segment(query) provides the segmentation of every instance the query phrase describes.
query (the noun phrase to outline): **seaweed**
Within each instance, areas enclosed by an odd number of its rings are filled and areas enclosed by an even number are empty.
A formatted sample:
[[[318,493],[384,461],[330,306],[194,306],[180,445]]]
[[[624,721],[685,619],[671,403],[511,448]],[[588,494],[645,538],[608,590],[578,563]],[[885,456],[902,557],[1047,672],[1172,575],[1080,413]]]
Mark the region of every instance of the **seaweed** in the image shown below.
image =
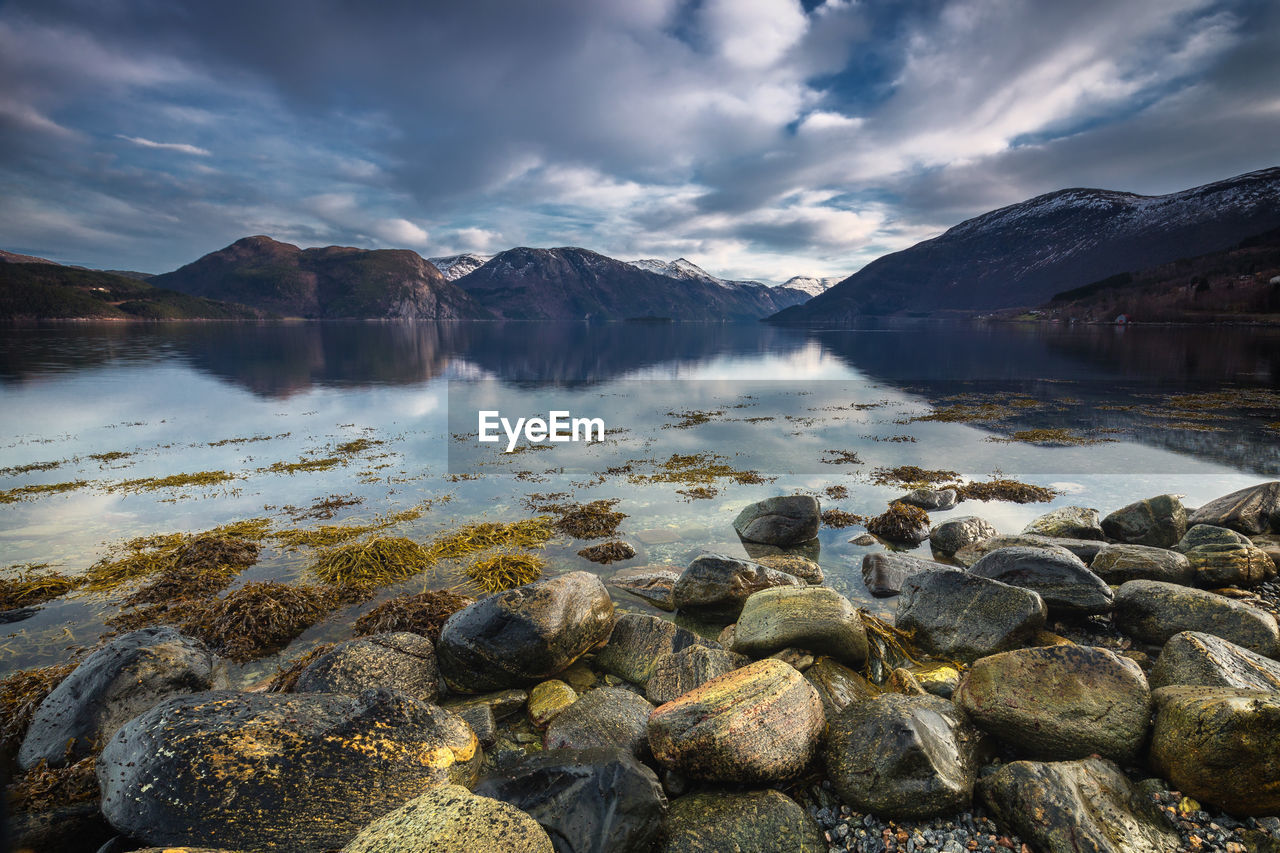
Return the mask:
[[[585,548],[578,551],[578,555],[590,561],[606,565],[619,561],[630,559],[636,556],[636,552],[633,546],[623,541],[613,541]]]
[[[177,533],[134,538],[114,548],[86,572],[85,582],[88,589],[98,591],[112,589],[125,583],[180,567],[196,567],[211,568],[220,565],[246,567],[256,561],[258,554],[257,542],[268,534],[269,521],[263,519],[249,519],[221,526],[200,534]]]
[[[698,486],[687,489],[679,489],[675,492],[685,497],[687,501],[707,499],[711,499],[715,497],[719,494],[719,490],[713,487],[701,486]]]
[[[81,585],[82,579],[73,578],[56,571],[46,571],[48,564],[24,564],[10,567],[4,571],[13,575],[9,577],[0,577],[0,610],[8,610],[38,605],[68,593]]]
[[[551,519],[545,515],[514,522],[480,522],[467,525],[444,534],[424,548],[431,561],[453,559],[470,556],[492,548],[540,548],[553,537],[553,527]]]
[[[281,473],[288,474],[326,471],[347,463],[343,457],[331,456],[306,459],[291,463],[282,461],[278,461],[260,471],[271,473]]]
[[[338,510],[362,504],[365,499],[351,494],[342,495],[334,494],[327,497],[314,499],[309,507],[305,509],[286,505],[285,510],[295,522],[308,519],[330,520],[335,516]]]
[[[358,618],[355,623],[354,632],[357,636],[396,631],[405,631],[425,636],[434,643],[438,642],[441,628],[446,620],[454,613],[473,603],[475,599],[460,594],[451,590],[430,590],[414,595],[403,595],[389,599]]]
[[[0,504],[8,504],[33,499],[42,495],[63,493],[76,490],[89,485],[89,481],[81,480],[67,482],[22,486],[0,492]]]
[[[217,653],[236,662],[246,662],[271,649],[284,645],[326,614],[337,601],[332,590],[267,581],[248,583],[223,597],[204,604],[194,603],[191,614],[179,627],[185,632],[202,640]]]
[[[860,524],[864,524],[866,520],[863,516],[851,513],[836,508],[832,508],[822,511],[821,517],[823,525],[832,528],[843,528]]]
[[[885,513],[865,521],[866,530],[877,536],[896,542],[912,542],[919,541],[915,534],[922,529],[927,530],[930,523],[929,517],[924,510],[912,505],[896,501],[891,504]]]
[[[852,451],[827,449],[823,451],[824,458],[820,459],[820,463],[833,465],[852,464],[863,464],[857,453]]]
[[[534,554],[501,552],[472,562],[464,569],[465,573],[479,588],[488,593],[494,593],[510,589],[530,583],[538,579],[546,565],[546,560]]]
[[[664,424],[663,428],[670,428],[685,429],[704,424],[725,414],[724,410],[713,410],[703,411],[691,410],[689,411],[668,411],[666,415],[679,419],[677,423],[671,424]]]
[[[277,531],[273,537],[285,547],[292,550],[301,547],[321,548],[330,547],[353,541],[383,528],[380,524],[352,524],[350,525],[323,525],[313,528],[302,528]]]
[[[1066,446],[1095,444],[1115,440],[1113,439],[1090,437],[1077,435],[1064,428],[1038,428],[1015,431],[1009,437],[993,436],[989,437],[987,441],[1004,442],[1021,442],[1047,446]]]
[[[0,681],[0,756],[15,755],[36,710],[52,690],[66,678],[76,667],[74,661],[50,666],[20,670],[12,673]]]
[[[357,439],[338,444],[335,448],[334,452],[340,455],[355,455],[363,452],[376,446],[385,445],[384,441],[362,437]]]
[[[108,463],[132,457],[135,454],[131,452],[113,451],[95,454],[90,454],[87,458],[102,463]]]
[[[351,587],[377,587],[414,575],[430,567],[434,561],[420,544],[403,537],[373,537],[364,541],[350,542],[322,551],[312,564],[312,571],[323,582],[331,585]]]
[[[826,496],[834,500],[843,500],[848,498],[849,492],[847,486],[837,484],[829,486],[824,489]]]
[[[613,536],[622,520],[629,516],[613,509],[620,499],[595,500],[586,504],[572,504],[558,508],[558,517],[553,524],[556,528],[577,539],[595,539]]]
[[[1008,416],[1008,412],[999,405],[990,403],[972,404],[959,403],[932,412],[926,415],[914,416],[908,419],[907,423],[922,422],[970,423],[1000,420]]]
[[[958,472],[942,469],[934,470],[926,469],[911,465],[890,468],[878,467],[872,471],[871,482],[876,485],[899,485],[907,487],[924,487],[939,483],[947,483],[956,480],[959,476]]]
[[[106,486],[107,492],[120,492],[133,493],[170,488],[180,488],[190,486],[213,486],[237,479],[236,475],[220,470],[176,474],[163,477],[150,477],[127,480]]]
[[[57,460],[47,462],[31,463],[23,465],[0,468],[0,476],[15,476],[29,473],[46,471],[55,469],[65,464],[67,460]]]
[[[43,812],[71,804],[96,800],[100,795],[99,786],[95,770],[96,756],[89,756],[69,766],[49,769],[43,759],[29,770],[21,774],[7,789],[9,804],[14,813]]]
[[[906,664],[920,664],[924,655],[915,647],[913,635],[863,610],[858,610],[868,639],[868,655],[863,667],[863,674],[870,680],[881,685],[895,669]]]
[[[709,452],[694,454],[673,454],[664,462],[655,464],[656,472],[647,475],[631,474],[629,481],[636,484],[671,483],[688,486],[710,485],[719,479],[728,479],[739,484],[760,484],[767,481],[758,472],[737,470],[728,465],[726,458]]]
[[[969,483],[961,485],[953,484],[948,488],[954,488],[961,499],[972,499],[984,501],[998,500],[1022,504],[1051,501],[1061,493],[1053,489],[1029,484],[1003,478],[997,478],[990,481]]]
[[[282,693],[293,692],[302,673],[312,662],[335,647],[335,643],[324,643],[313,648],[278,668],[275,675],[265,688],[265,692]]]

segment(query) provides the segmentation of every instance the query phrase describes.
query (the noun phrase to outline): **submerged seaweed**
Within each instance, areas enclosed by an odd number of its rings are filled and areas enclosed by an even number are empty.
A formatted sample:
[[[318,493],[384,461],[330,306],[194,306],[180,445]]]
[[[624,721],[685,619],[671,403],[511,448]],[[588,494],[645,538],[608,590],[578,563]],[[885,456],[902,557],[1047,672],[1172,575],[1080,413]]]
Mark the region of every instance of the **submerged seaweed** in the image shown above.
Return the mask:
[[[312,565],[312,571],[322,582],[338,586],[377,587],[414,575],[430,567],[434,561],[418,543],[403,537],[373,537],[367,540],[346,543],[320,552]]]
[[[215,652],[236,662],[251,660],[274,648],[284,645],[325,615],[337,601],[332,590],[307,586],[298,586],[275,582],[250,582],[221,598],[205,603],[196,603],[190,615],[179,628],[207,643]]]
[[[614,509],[620,499],[596,500],[586,504],[570,504],[558,509],[559,516],[554,523],[556,528],[576,539],[590,539],[605,538],[616,534],[618,526],[628,515]]]
[[[405,631],[425,636],[434,643],[438,642],[441,627],[452,614],[473,603],[474,599],[450,590],[430,590],[414,595],[404,595],[389,599],[357,619],[354,628],[354,633],[359,636],[396,631]]]
[[[47,571],[47,566],[43,564],[27,564],[9,567],[4,573],[9,576],[0,576],[0,610],[8,610],[38,605],[66,594],[79,586],[83,582],[78,578],[73,578],[56,571]]]
[[[547,562],[538,555],[523,553],[498,553],[472,562],[464,570],[467,577],[486,593],[494,593],[510,589],[530,583],[538,579]]]

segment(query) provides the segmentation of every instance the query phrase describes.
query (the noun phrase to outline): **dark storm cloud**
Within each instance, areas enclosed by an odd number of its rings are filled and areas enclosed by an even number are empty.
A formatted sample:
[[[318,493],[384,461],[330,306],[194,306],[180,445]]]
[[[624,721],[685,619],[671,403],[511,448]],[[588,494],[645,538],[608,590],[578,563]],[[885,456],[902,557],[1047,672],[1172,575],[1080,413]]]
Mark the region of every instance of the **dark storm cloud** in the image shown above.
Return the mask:
[[[565,0],[482,2],[94,2],[12,0],[0,9],[0,244],[97,266],[168,268],[253,231],[299,242],[407,246],[427,253],[577,243],[618,256],[687,256],[722,275],[780,278],[799,273],[847,273],[886,248],[899,248],[978,212],[1063,186],[1089,184],[1160,193],[1271,164],[1279,121],[1277,27],[1272,4],[1194,0],[1141,3],[938,2],[800,3],[795,0]]]

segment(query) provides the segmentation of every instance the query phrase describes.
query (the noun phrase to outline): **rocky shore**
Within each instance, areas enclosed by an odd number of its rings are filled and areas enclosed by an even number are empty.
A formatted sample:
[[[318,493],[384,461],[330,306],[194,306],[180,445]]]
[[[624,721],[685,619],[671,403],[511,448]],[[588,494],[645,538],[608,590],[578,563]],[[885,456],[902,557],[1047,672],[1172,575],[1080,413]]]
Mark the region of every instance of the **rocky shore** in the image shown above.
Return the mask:
[[[686,566],[627,569],[613,576],[614,593],[588,571],[559,574],[473,601],[460,597],[436,636],[393,630],[322,648],[287,675],[253,690],[229,690],[222,660],[173,627],[146,627],[117,637],[90,654],[46,693],[6,761],[19,771],[10,795],[13,849],[120,852],[136,850],[588,853],[753,853],[1031,851],[1272,851],[1280,842],[1280,640],[1275,579],[1280,562],[1280,481],[1253,486],[1190,510],[1173,494],[1150,497],[1104,515],[1086,506],[1056,509],[1014,534],[973,515],[930,525],[923,510],[942,506],[945,496],[918,489],[897,503],[902,538],[932,543],[933,561],[884,550],[868,554],[861,567],[867,589],[888,603],[892,621],[871,616],[828,585],[809,553],[822,521],[812,496],[773,497],[744,509],[733,526],[756,560],[707,553]],[[675,613],[675,621],[616,608],[613,595],[635,596]],[[680,625],[724,626],[713,640]]]

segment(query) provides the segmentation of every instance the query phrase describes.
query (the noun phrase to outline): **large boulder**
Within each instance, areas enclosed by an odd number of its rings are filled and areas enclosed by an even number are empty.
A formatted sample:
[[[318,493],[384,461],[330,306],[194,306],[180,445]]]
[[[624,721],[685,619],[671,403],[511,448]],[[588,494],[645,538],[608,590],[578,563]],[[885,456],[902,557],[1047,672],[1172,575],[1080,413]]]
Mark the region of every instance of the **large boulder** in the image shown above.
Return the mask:
[[[1072,553],[1057,546],[1015,546],[994,551],[983,557],[968,570],[970,574],[999,581],[1033,591],[1040,595],[1051,612],[1058,614],[1096,614],[1111,611],[1113,604],[1113,594],[1109,586]]]
[[[1090,565],[1090,569],[1106,583],[1117,585],[1132,580],[1152,580],[1185,585],[1193,584],[1196,574],[1184,554],[1161,547],[1155,547],[1137,544],[1108,544],[1097,553]]]
[[[97,763],[103,814],[118,831],[145,843],[161,845],[212,844],[232,849],[318,853],[342,846],[372,820],[442,782],[474,783],[481,755],[475,734],[457,715],[393,690],[379,689],[352,696],[333,694],[288,694],[217,691],[170,699],[124,725],[108,742]]]
[[[1186,550],[1185,556],[1194,574],[1196,584],[1207,587],[1238,586],[1253,586],[1274,577],[1276,573],[1275,564],[1267,553],[1256,546],[1240,544],[1222,544],[1218,545],[1204,545]]]
[[[610,579],[610,585],[643,599],[662,610],[669,611],[674,610],[673,591],[675,583],[681,572],[679,568],[663,565],[651,565],[624,569],[615,572]]]
[[[1156,769],[1186,795],[1215,805],[1234,815],[1273,815],[1280,811],[1280,739],[1275,736],[1280,727],[1280,693],[1195,686],[1170,686],[1155,690],[1156,716],[1151,742],[1151,760]]]
[[[342,849],[342,853],[556,853],[545,830],[530,816],[510,804],[485,796],[478,796],[459,785],[441,785],[409,801],[371,822]]]
[[[1033,638],[1045,625],[1047,613],[1044,601],[1035,592],[962,572],[927,572],[906,581],[897,604],[896,626],[913,633],[915,642],[925,651],[939,657],[969,661],[1022,645]]]
[[[1185,631],[1196,631],[1217,636],[1269,657],[1277,654],[1280,632],[1276,620],[1271,614],[1246,604],[1208,591],[1155,581],[1135,580],[1122,585],[1116,595],[1115,625],[1122,631],[1138,640],[1156,645],[1162,645],[1175,634]]]
[[[48,767],[61,767],[86,757],[127,722],[168,698],[224,686],[227,680],[219,661],[201,642],[184,636],[169,626],[139,629],[119,637],[92,653],[48,694],[35,711],[18,755],[22,769],[30,769],[43,760]]]
[[[893,552],[876,552],[864,555],[861,567],[862,578],[869,592],[876,597],[886,597],[900,594],[904,583],[910,578],[919,573],[929,571],[958,571],[955,567],[934,561]]]
[[[591,649],[609,639],[615,620],[613,603],[601,581],[592,573],[577,571],[536,582],[481,599],[452,615],[444,624],[436,650],[439,667],[452,690],[465,693],[477,693],[532,685],[561,671]]]
[[[956,490],[951,488],[941,489],[932,489],[923,488],[913,490],[893,501],[911,505],[927,511],[938,511],[950,509],[956,506],[959,500]]]
[[[806,582],[794,576],[752,561],[715,554],[704,554],[694,559],[677,580],[672,594],[676,609],[695,611],[709,617],[736,619],[749,595],[761,590],[779,586],[804,586]]]
[[[1171,547],[1178,552],[1184,553],[1195,548],[1213,545],[1247,545],[1253,543],[1249,537],[1232,529],[1220,526],[1207,524],[1197,524],[1190,527],[1181,539]]]
[[[778,791],[770,789],[759,791],[732,792],[726,791],[704,791],[681,797],[672,802],[667,824],[667,836],[662,853],[808,853],[824,853],[828,849],[820,829],[797,803]]]
[[[557,853],[649,853],[661,836],[668,803],[656,774],[626,750],[611,748],[563,749],[526,756],[501,766],[480,780],[473,793],[508,803],[536,820],[550,837]]]
[[[1280,691],[1280,663],[1216,636],[1192,631],[1184,631],[1173,636],[1164,645],[1151,673],[1150,682],[1153,688],[1175,685],[1193,685],[1247,689]]]
[[[825,717],[829,722],[839,713],[852,704],[874,698],[881,693],[881,689],[870,682],[859,673],[828,657],[820,657],[804,672],[804,676],[816,689],[823,705]]]
[[[1155,811],[1154,804],[1138,790],[1112,761],[1096,758],[1052,763],[1017,761],[1007,764],[978,784],[979,794],[1001,823],[1010,828],[1036,849],[1049,853],[1175,853],[1181,847],[1179,834]]]
[[[1099,514],[1096,509],[1077,506],[1068,506],[1055,509],[1038,517],[1028,524],[1022,532],[1028,535],[1040,535],[1049,537],[1094,540],[1105,540],[1105,535],[1099,520]]]
[[[1132,761],[1142,745],[1149,721],[1151,702],[1147,681],[1138,665],[1105,649],[1068,644],[1014,650],[979,659],[965,676],[955,694],[955,703],[980,727],[1027,756],[1048,759],[1084,758],[1094,753],[1121,761]]]
[[[1280,481],[1273,481],[1245,488],[1206,503],[1193,513],[1188,520],[1190,524],[1206,524],[1230,528],[1249,535],[1280,531]]]
[[[587,692],[571,705],[554,716],[548,724],[544,739],[546,750],[581,749],[596,747],[615,747],[625,749],[638,757],[648,756],[648,718],[655,707],[643,697],[623,688],[602,687]]]
[[[1187,513],[1178,496],[1166,494],[1132,503],[1113,512],[1102,519],[1101,526],[1106,536],[1120,543],[1161,548],[1169,548],[1181,539],[1187,528]]]
[[[380,687],[395,688],[424,702],[435,702],[439,694],[439,673],[431,641],[421,635],[404,632],[396,632],[371,635],[344,642],[317,657],[300,673],[294,692],[311,692],[357,694],[366,689]]]
[[[937,697],[884,694],[877,698],[852,704],[830,722],[825,758],[828,776],[843,799],[855,809],[897,819],[916,819],[954,813],[969,807],[977,772],[976,750],[980,735],[951,702]]]
[[[988,522],[977,516],[965,516],[959,518],[951,519],[936,525],[931,530],[929,536],[931,548],[934,552],[948,556],[964,547],[998,535],[998,530]]]
[[[736,623],[732,650],[752,657],[761,657],[788,648],[799,648],[819,654],[826,654],[852,666],[861,665],[867,658],[867,639],[861,616],[848,599],[827,586],[774,587],[755,593],[748,598]]]
[[[742,539],[752,542],[783,547],[800,544],[816,537],[821,524],[820,504],[815,497],[806,495],[789,495],[772,497],[745,507],[734,520],[734,528]]]
[[[648,736],[653,755],[667,768],[694,779],[749,783],[785,780],[798,774],[812,758],[826,722],[818,692],[792,666],[775,659],[765,659],[720,676],[657,708],[648,719]]]
[[[657,658],[664,654],[679,651],[695,645],[717,645],[667,620],[646,614],[626,613],[618,617],[608,642],[595,656],[595,664],[598,669],[642,686],[648,681]]]
[[[680,651],[661,655],[654,660],[652,673],[645,686],[646,696],[650,702],[660,705],[673,700],[711,680],[748,664],[750,660],[744,656],[736,653],[703,645],[695,645]]]
[[[1064,548],[1074,554],[1088,565],[1104,545],[1104,541],[1056,537],[1051,537],[1035,534],[1004,534],[963,547],[952,556],[953,561],[966,568],[970,567],[983,557],[994,551],[1009,547],[1022,546],[1032,547],[1051,546]]]

